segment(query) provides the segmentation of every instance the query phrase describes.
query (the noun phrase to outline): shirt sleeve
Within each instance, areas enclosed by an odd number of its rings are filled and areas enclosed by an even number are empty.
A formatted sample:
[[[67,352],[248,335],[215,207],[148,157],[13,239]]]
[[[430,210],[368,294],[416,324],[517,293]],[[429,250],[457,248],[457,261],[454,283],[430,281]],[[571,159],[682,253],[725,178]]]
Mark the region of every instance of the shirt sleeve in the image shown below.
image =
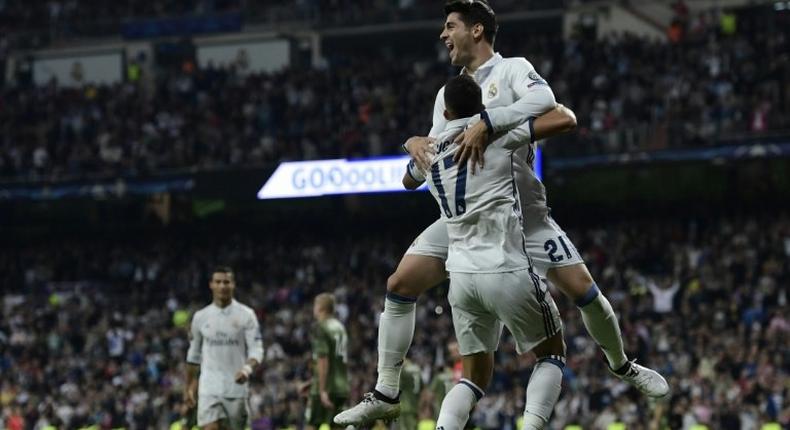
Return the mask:
[[[315,359],[328,356],[330,351],[330,346],[328,337],[318,324],[316,324],[313,329],[311,337],[311,343],[314,360]]]
[[[510,105],[506,106],[488,109],[484,112],[483,117],[490,129],[495,133],[511,130],[524,122],[531,117],[537,117],[556,107],[556,101],[553,92],[546,81],[538,75],[531,63],[523,58],[510,59],[508,82],[515,94],[516,101]]]
[[[429,137],[436,138],[445,128],[447,121],[444,115],[445,108],[444,99],[444,85],[438,92],[435,100],[432,123],[432,127],[428,135]]]
[[[200,332],[199,313],[195,313],[193,316],[190,327],[189,338],[189,347],[186,360],[191,364],[200,365],[202,357],[202,335]]]
[[[534,134],[534,124],[535,118],[533,117],[515,128],[505,133],[498,140],[493,143],[499,145],[500,145],[506,149],[511,150],[516,150],[535,141]]]
[[[260,331],[259,324],[254,312],[249,312],[251,313],[247,324],[245,328],[245,338],[247,349],[247,359],[253,359],[262,364],[264,350],[263,349],[262,336]]]
[[[407,172],[411,178],[415,181],[419,183],[423,183],[426,179],[425,175],[422,170],[417,167],[413,159],[408,162],[407,167]]]

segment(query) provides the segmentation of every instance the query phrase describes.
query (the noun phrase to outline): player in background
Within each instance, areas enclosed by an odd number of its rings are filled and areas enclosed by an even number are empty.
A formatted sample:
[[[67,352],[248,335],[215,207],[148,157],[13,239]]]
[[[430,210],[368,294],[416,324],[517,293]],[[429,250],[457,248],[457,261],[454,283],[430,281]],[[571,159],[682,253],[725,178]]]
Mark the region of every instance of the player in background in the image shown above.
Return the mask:
[[[308,406],[305,412],[305,416],[309,429],[318,429],[324,424],[331,424],[334,416],[342,409],[349,397],[350,383],[347,369],[348,353],[347,349],[348,337],[344,326],[335,316],[335,299],[333,295],[328,293],[321,293],[315,297],[313,307],[313,315],[316,320],[311,333],[311,339],[313,363],[313,375]]]
[[[401,413],[397,423],[400,430],[412,430],[417,428],[418,422],[418,413],[420,397],[422,387],[421,368],[415,363],[406,358],[404,363],[401,378],[400,386],[402,390],[400,399]]]
[[[469,174],[467,163],[457,164],[454,158],[460,146],[453,141],[483,108],[480,88],[469,75],[459,75],[448,81],[444,91],[446,127],[437,139],[437,152],[432,159],[427,181],[447,226],[449,240],[447,269],[450,274],[449,302],[452,308],[453,324],[463,360],[463,378],[445,396],[437,422],[437,430],[460,430],[465,426],[471,410],[484,394],[493,375],[494,357],[504,324],[512,333],[518,354],[534,352],[537,362],[526,389],[526,404],[524,414],[524,429],[542,429],[546,426],[560,393],[565,352],[559,313],[550,294],[533,271],[532,263],[526,249],[518,190],[515,185],[512,152],[530,142],[514,131],[495,135],[488,151],[488,166],[474,175]]]
[[[490,6],[484,0],[452,0],[445,5],[446,20],[440,38],[448,48],[452,65],[464,67],[460,73],[471,75],[480,86],[486,110],[480,115],[482,119],[461,135],[458,157],[462,163],[469,157],[472,171],[482,159],[489,134],[509,130],[518,131],[524,136],[531,135],[527,119],[539,116],[555,108],[554,95],[547,83],[525,58],[505,58],[494,52],[493,46],[497,30],[496,17]],[[514,152],[514,169],[525,222],[524,228],[528,252],[534,260],[537,275],[547,278],[561,291],[576,303],[588,332],[604,352],[610,371],[616,376],[651,397],[661,397],[669,392],[668,384],[657,372],[628,360],[624,350],[621,332],[613,309],[592,278],[580,255],[564,232],[550,216],[546,201],[545,189],[532,170],[534,147],[533,143]],[[445,263],[448,243],[446,227],[443,220],[439,219],[421,233],[406,252],[395,271],[388,279],[384,310],[380,318],[378,349],[378,376],[375,390],[365,395],[361,403],[335,417],[338,423],[358,425],[397,416],[400,367],[413,339],[416,312],[415,305],[419,295],[446,279]],[[438,91],[435,103],[432,129],[427,137],[411,137],[404,146],[419,168],[426,169],[430,161],[433,141],[445,127],[443,88]],[[563,132],[575,128],[575,117],[566,114]]]
[[[235,283],[233,270],[227,267],[218,267],[212,273],[209,285],[213,299],[211,304],[196,312],[191,321],[190,342],[187,358],[185,401],[190,408],[198,407],[197,423],[202,429],[213,430],[224,428],[242,430],[249,426],[248,381],[255,368],[261,363],[263,355],[262,340],[257,317],[251,308],[234,300]]]

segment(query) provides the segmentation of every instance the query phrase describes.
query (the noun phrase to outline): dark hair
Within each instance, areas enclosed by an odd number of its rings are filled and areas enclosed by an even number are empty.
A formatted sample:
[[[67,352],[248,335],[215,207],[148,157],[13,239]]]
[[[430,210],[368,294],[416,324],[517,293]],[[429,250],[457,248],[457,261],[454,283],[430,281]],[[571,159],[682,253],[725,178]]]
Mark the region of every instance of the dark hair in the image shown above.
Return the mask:
[[[219,265],[214,267],[211,273],[212,277],[214,273],[229,273],[230,275],[235,277],[235,275],[233,269],[228,266]]]
[[[446,4],[444,10],[446,16],[454,12],[459,13],[464,24],[469,27],[479,23],[484,27],[483,36],[492,46],[494,43],[498,27],[495,13],[486,0],[449,0]]]
[[[447,82],[444,91],[445,108],[458,118],[470,117],[483,111],[485,107],[482,102],[482,94],[481,89],[470,75],[463,74],[454,77]]]

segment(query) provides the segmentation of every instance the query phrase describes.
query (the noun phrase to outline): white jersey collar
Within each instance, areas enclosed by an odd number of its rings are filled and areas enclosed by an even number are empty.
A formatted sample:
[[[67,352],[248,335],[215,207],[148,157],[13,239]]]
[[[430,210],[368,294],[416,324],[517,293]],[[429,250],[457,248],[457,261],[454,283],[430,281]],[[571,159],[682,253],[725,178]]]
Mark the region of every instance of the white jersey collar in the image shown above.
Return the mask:
[[[503,60],[503,57],[498,53],[494,53],[494,55],[477,69],[474,74],[476,77],[480,73],[488,69],[493,68],[497,64]],[[461,69],[461,74],[467,74],[467,68],[465,67]]]
[[[218,311],[223,312],[227,312],[236,305],[236,300],[232,299],[230,304],[226,307],[222,308],[218,306],[212,300],[212,306]]]

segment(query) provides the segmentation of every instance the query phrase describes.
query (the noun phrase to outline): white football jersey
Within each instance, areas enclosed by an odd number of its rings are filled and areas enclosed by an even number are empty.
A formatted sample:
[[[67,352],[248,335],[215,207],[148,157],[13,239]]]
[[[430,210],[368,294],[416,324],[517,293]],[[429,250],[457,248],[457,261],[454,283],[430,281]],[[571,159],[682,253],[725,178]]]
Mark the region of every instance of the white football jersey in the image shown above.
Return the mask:
[[[537,117],[556,107],[556,100],[550,87],[535,70],[532,64],[523,57],[504,58],[498,53],[476,70],[472,76],[481,88],[483,100],[491,125],[496,133],[511,129],[513,133],[532,134],[524,120],[530,117]],[[545,188],[532,169],[536,145],[533,141],[513,153],[515,161],[513,168],[521,199],[521,209],[526,219],[525,228],[529,229],[529,220],[535,217],[542,217],[548,214]],[[435,101],[432,128],[428,136],[436,137],[444,130],[447,122],[444,116],[444,86],[439,91]]]
[[[221,308],[212,303],[194,314],[191,324],[190,346],[187,355],[187,363],[200,365],[200,372],[198,394],[202,396],[208,395],[231,398],[248,397],[248,383],[241,384],[235,383],[235,375],[251,357],[261,364],[263,355],[262,339],[257,318],[253,309],[234,300],[227,307]]]
[[[514,150],[523,145],[523,141],[518,134],[509,133],[492,137],[493,141],[485,152],[485,168],[477,170],[476,174],[471,174],[467,165],[458,166],[453,159],[459,147],[452,141],[469,124],[471,117],[448,122],[444,131],[438,135],[435,144],[436,154],[432,159],[431,169],[426,175],[430,191],[438,203],[442,217],[445,221],[449,238],[448,257],[445,265],[449,272],[473,273],[492,273],[516,271],[530,267],[530,261],[525,249],[518,192],[514,184],[513,167],[515,163],[513,156]]]

